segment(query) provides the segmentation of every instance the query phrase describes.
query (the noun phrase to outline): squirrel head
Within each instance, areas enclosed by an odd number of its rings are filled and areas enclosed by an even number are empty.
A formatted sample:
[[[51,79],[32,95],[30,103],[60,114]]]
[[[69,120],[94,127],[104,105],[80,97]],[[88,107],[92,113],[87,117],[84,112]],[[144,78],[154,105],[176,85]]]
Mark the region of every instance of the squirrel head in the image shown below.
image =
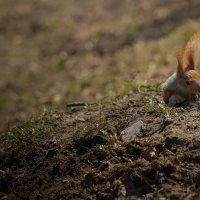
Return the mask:
[[[184,52],[184,54],[179,52],[177,54],[178,65],[177,68],[177,79],[182,86],[187,89],[188,92],[192,94],[196,94],[200,93],[200,73],[195,70],[195,68],[192,53],[190,52]]]

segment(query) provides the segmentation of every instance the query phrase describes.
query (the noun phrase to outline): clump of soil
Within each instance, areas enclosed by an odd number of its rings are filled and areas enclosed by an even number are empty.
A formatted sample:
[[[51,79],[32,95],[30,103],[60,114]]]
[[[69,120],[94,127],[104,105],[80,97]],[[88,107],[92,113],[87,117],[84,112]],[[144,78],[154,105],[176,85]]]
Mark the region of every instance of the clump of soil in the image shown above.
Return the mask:
[[[0,158],[1,162],[0,181],[0,194],[3,199],[116,199],[181,199],[198,199],[200,190],[200,175],[199,160],[200,156],[199,123],[199,106],[198,102],[179,108],[167,108],[161,102],[160,93],[151,91],[141,91],[128,96],[124,99],[102,105],[73,105],[69,107],[66,113],[61,113],[50,111],[20,127],[11,130],[5,134],[1,147]],[[140,120],[144,123],[141,132],[131,142],[123,142],[122,135],[123,130]]]

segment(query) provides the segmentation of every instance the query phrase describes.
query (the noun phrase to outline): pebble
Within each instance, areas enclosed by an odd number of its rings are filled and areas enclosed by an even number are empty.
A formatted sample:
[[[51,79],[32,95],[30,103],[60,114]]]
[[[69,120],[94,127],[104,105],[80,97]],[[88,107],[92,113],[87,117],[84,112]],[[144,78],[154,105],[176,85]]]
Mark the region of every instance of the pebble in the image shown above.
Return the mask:
[[[124,130],[123,130],[121,134],[122,134],[122,139],[123,141],[128,143],[129,142],[133,141],[138,135],[140,135],[141,132],[143,127],[143,122],[140,120],[136,122]]]

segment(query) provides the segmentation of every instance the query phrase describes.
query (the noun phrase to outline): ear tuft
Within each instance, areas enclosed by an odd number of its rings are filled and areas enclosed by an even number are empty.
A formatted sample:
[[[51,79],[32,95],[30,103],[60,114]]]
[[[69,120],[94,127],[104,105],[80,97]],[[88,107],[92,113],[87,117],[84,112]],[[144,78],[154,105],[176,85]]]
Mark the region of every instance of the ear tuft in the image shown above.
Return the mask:
[[[194,48],[186,48],[185,52],[184,53],[184,62],[183,60],[184,63],[184,67],[185,65],[186,69],[194,69]]]
[[[181,76],[183,73],[183,65],[182,61],[183,57],[183,52],[180,50],[176,52],[177,62],[178,60],[177,72],[177,76]]]

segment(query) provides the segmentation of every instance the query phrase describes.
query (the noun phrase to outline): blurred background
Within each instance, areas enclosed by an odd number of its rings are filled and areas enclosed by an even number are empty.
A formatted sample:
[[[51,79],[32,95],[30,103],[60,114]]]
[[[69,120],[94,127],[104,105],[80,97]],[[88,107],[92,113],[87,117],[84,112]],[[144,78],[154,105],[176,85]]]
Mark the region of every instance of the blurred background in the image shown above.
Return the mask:
[[[41,107],[48,104],[65,111],[67,102],[90,102],[103,101],[132,90],[136,85],[161,83],[170,74],[175,70],[176,64],[175,53],[178,48],[182,48],[191,35],[200,29],[200,1],[196,0],[123,0],[30,0],[6,0],[0,2],[0,126],[1,131],[26,120],[39,111]]]

